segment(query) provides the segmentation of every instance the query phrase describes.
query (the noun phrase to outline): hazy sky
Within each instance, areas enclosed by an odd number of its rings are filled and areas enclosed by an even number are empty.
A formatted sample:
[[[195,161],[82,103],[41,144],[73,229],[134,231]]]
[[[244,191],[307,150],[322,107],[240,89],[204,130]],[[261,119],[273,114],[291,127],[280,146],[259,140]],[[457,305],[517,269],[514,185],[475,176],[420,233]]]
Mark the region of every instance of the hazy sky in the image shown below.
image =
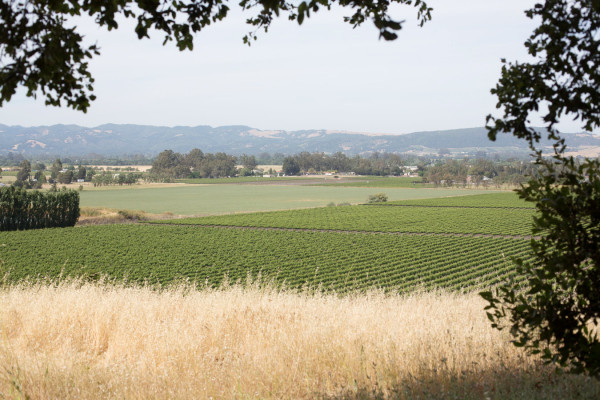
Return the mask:
[[[41,98],[35,100],[19,95],[0,110],[0,123],[26,126],[61,123],[93,126],[105,123],[122,123],[164,125],[247,125],[260,129],[327,129],[385,133],[399,133],[484,126],[486,114],[495,111],[495,99],[489,92],[499,77],[501,58],[527,60],[523,43],[536,24],[522,13],[534,1],[526,0],[428,0],[434,9],[432,21],[419,29],[413,8],[398,6],[393,15],[407,21],[396,42],[381,41],[370,22],[354,30],[341,19],[348,11],[321,12],[300,26],[285,19],[278,21],[250,47],[242,44],[242,37],[250,28],[244,24],[245,15],[240,12],[197,35],[194,52],[180,52],[172,45],[162,46],[162,37],[155,33],[152,40],[138,41],[130,24],[123,24],[120,30],[109,32],[98,29],[92,22],[78,21],[87,38],[101,47],[101,54],[91,62],[97,98],[86,115],[66,108],[45,107]],[[578,124],[564,123],[562,129],[579,132]]]

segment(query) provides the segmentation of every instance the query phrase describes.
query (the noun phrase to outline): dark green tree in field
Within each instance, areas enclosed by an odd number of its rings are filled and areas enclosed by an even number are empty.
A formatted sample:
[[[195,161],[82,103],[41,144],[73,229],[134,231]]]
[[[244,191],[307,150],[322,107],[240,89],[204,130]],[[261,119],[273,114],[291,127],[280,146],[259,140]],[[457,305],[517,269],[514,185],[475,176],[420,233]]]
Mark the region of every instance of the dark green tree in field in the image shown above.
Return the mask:
[[[254,171],[258,164],[254,155],[248,156],[250,155],[243,154],[238,157],[238,164],[240,164],[243,166],[236,172],[241,176],[250,176],[254,175]]]
[[[159,170],[169,170],[173,169],[182,163],[183,157],[180,153],[177,153],[171,150],[164,150],[159,154],[152,165],[153,170],[155,168]]]
[[[76,179],[81,179],[85,180],[87,171],[86,168],[80,165],[78,168],[76,176]]]
[[[367,202],[372,204],[373,203],[378,203],[387,202],[388,200],[388,196],[384,193],[375,193],[377,194],[369,195],[367,201]]]
[[[76,110],[86,111],[94,99],[93,90],[94,80],[88,68],[88,61],[100,52],[97,44],[85,46],[73,17],[91,16],[99,26],[111,30],[119,27],[117,20],[125,18],[136,20],[135,33],[139,39],[148,37],[153,30],[164,35],[164,43],[174,41],[179,50],[193,49],[193,35],[208,26],[226,18],[230,10],[225,0],[183,0],[179,1],[163,0],[147,1],[143,0],[47,1],[4,1],[0,2],[0,106],[11,99],[19,87],[26,89],[27,96],[34,97],[41,93],[47,105],[60,106],[64,104]],[[330,10],[332,6],[340,6],[350,12],[343,19],[355,28],[370,19],[384,40],[394,40],[403,23],[389,16],[389,9],[394,3],[415,6],[418,11],[418,20],[421,25],[430,19],[431,9],[421,0],[306,0],[301,2],[284,0],[241,0],[238,4],[242,10],[251,13],[246,21],[252,28],[251,32],[243,38],[247,44],[256,39],[256,32],[261,29],[267,31],[273,20],[283,16],[299,24],[320,10]]]
[[[515,344],[541,355],[544,360],[578,373],[600,376],[600,342],[598,336],[598,325],[600,314],[600,164],[598,159],[576,159],[566,154],[567,146],[557,127],[561,119],[575,119],[585,131],[592,132],[600,127],[600,0],[545,0],[526,12],[527,17],[541,21],[525,44],[534,61],[523,63],[504,63],[500,80],[492,91],[498,98],[498,107],[504,112],[501,117],[488,116],[489,137],[493,140],[501,133],[509,133],[528,141],[539,168],[534,176],[518,192],[521,197],[536,204],[538,213],[534,220],[533,233],[542,237],[531,242],[534,257],[532,261],[516,260],[518,271],[525,279],[523,284],[508,283],[482,295],[489,303],[486,309],[494,327],[510,330]],[[538,143],[545,135],[553,144],[552,155],[544,154]],[[543,120],[546,130],[531,128],[531,118],[539,115]]]
[[[67,170],[67,171],[59,173],[56,179],[59,183],[64,184],[69,184],[73,181],[74,177],[73,171],[71,170]]]
[[[152,164],[151,173],[157,176],[163,176],[173,178],[184,178],[189,176],[190,172],[190,167],[184,163],[185,158],[182,154],[169,150],[163,150],[157,157]]]
[[[63,169],[63,165],[60,159],[57,158],[51,167],[51,179],[53,180],[57,179],[58,175],[62,170]]]
[[[23,160],[19,165],[19,170],[16,177],[16,180],[21,182],[25,182],[29,181],[31,173],[31,165],[29,161],[27,160]]]
[[[47,182],[46,176],[45,175],[43,171],[39,170],[37,170],[34,176],[35,184],[34,182],[33,188],[36,189],[41,189],[43,184]]]
[[[194,148],[186,155],[185,154],[185,159],[184,161],[186,165],[190,167],[193,171],[197,171],[201,169],[202,163],[204,159],[204,154],[200,149]]]
[[[290,176],[297,175],[300,173],[300,167],[298,163],[296,161],[294,157],[290,156],[283,159],[282,170],[283,174]]]
[[[243,165],[244,168],[251,171],[255,169],[257,169],[256,168],[258,164],[254,155],[248,155],[244,154],[239,157],[239,163]]]

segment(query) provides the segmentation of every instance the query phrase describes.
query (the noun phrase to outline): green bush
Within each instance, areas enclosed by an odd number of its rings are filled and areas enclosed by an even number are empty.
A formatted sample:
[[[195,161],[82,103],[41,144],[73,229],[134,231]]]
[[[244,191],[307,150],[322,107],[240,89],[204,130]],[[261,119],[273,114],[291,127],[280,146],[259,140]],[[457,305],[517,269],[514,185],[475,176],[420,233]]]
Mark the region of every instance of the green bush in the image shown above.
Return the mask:
[[[143,212],[130,210],[119,210],[118,213],[120,216],[128,220],[145,220],[146,218]]]
[[[368,199],[368,203],[376,203],[387,202],[388,200],[388,196],[384,193],[377,193],[373,195],[369,195]]]

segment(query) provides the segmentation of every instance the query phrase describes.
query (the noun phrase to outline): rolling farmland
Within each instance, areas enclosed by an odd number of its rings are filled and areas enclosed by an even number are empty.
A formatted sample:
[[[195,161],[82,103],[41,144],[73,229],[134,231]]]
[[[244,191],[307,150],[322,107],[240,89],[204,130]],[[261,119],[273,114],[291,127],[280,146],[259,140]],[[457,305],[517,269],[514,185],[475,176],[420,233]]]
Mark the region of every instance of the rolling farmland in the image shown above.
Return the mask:
[[[529,241],[522,236],[534,212],[509,193],[418,201],[414,200],[383,205],[363,205],[176,220],[167,223],[122,224],[5,232],[0,235],[0,275],[5,278],[0,296],[4,339],[0,346],[0,359],[9,369],[0,378],[0,393],[15,390],[35,398],[101,398],[174,397],[346,398],[483,398],[485,393],[494,393],[496,399],[597,398],[600,390],[595,379],[558,373],[509,343],[509,332],[492,330],[483,310],[483,301],[473,291],[513,278],[518,280],[511,258],[529,258]]]
[[[228,213],[294,209],[324,206],[331,202],[337,203],[346,202],[357,204],[364,202],[370,194],[380,189],[364,187],[341,187],[317,185],[313,186],[299,185],[287,185],[285,181],[277,185],[235,184],[212,184],[208,185],[183,184],[161,187],[153,187],[152,185],[127,187],[105,187],[98,189],[85,190],[81,192],[81,207],[103,207],[119,209],[140,210],[152,213],[170,212],[182,215],[211,215]],[[411,188],[397,188],[384,188],[390,200],[404,200],[466,195],[487,193],[483,190]]]
[[[369,205],[362,206],[331,207],[249,214],[241,214],[176,220],[177,224],[275,228],[333,230],[376,232],[482,234],[491,235],[528,235],[531,230],[532,210],[481,208],[476,209],[456,207],[422,207],[416,206],[398,207]],[[156,223],[174,223],[168,220]]]
[[[379,287],[408,291],[415,287],[460,289],[495,283],[513,274],[510,256],[525,257],[528,252],[527,241],[511,239],[379,235],[210,228],[189,226],[129,225],[115,225],[67,229],[52,229],[2,234],[0,256],[11,280],[40,276],[56,277],[62,274],[95,277],[106,275],[110,278],[125,279],[137,282],[168,283],[183,277],[211,285],[219,285],[226,275],[232,281],[245,280],[248,275],[274,281],[290,287],[317,286],[342,292],[371,287]],[[34,243],[46,243],[46,252],[36,258],[21,250]]]
[[[344,292],[374,288],[405,292],[420,288],[472,289],[493,284],[514,275],[511,257],[528,258],[530,244],[523,237],[528,234],[533,209],[501,208],[503,197],[491,193],[487,201],[488,207],[438,207],[413,205],[404,207],[363,205],[234,215],[162,221],[153,224],[113,225],[11,232],[2,235],[0,242],[0,265],[11,281],[29,277],[86,276],[94,279],[103,276],[137,282],[167,283],[186,279],[216,287],[225,280],[244,281],[248,277],[294,288],[311,287]],[[22,250],[35,248],[44,243],[44,251],[33,256],[31,252]],[[469,200],[473,204],[485,204],[486,198]],[[440,203],[457,201],[450,199],[439,199]]]
[[[381,205],[394,206],[420,206],[425,207],[429,206],[436,207],[466,207],[489,208],[504,208],[531,209],[536,208],[534,204],[523,200],[517,197],[515,193],[511,192],[504,192],[502,193],[478,194],[467,196],[462,196],[444,197],[424,199],[414,200],[405,200],[391,201]]]

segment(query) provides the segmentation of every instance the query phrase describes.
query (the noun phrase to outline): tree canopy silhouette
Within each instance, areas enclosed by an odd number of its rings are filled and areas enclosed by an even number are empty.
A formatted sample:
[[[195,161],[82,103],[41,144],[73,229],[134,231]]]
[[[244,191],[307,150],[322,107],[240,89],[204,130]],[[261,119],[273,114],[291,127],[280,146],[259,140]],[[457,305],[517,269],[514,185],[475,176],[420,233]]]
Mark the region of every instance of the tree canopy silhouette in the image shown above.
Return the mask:
[[[493,140],[501,133],[508,133],[527,140],[539,167],[536,174],[518,192],[522,198],[536,203],[538,213],[534,220],[533,232],[542,238],[532,241],[533,261],[516,260],[518,271],[524,282],[510,282],[482,295],[489,303],[486,309],[494,327],[510,329],[515,344],[542,356],[544,360],[580,373],[600,376],[600,343],[597,330],[600,314],[600,166],[598,159],[576,158],[567,154],[567,146],[557,127],[562,118],[578,120],[583,130],[593,132],[600,124],[600,2],[596,0],[547,0],[526,11],[526,16],[541,21],[525,44],[534,61],[525,63],[505,63],[500,80],[492,91],[498,98],[498,106],[503,112],[502,117],[488,116],[489,137]],[[538,143],[544,135],[554,143],[550,154],[546,154]],[[535,116],[542,116],[546,130],[532,129],[530,119]]]
[[[153,30],[164,34],[164,44],[173,41],[180,50],[192,50],[194,35],[207,26],[225,19],[230,10],[227,0],[69,0],[62,1],[46,0],[21,1],[3,0],[0,4],[0,106],[11,99],[18,87],[24,87],[28,97],[36,97],[40,91],[47,105],[60,106],[64,104],[71,108],[85,112],[95,98],[93,91],[94,80],[88,68],[88,61],[100,52],[97,45],[83,46],[83,37],[76,26],[69,27],[73,17],[88,15],[100,26],[110,30],[118,28],[118,16],[136,20],[135,33],[139,39],[149,37],[149,32]],[[329,11],[334,4],[351,11],[343,20],[355,28],[370,19],[378,30],[380,37],[386,40],[395,40],[403,22],[393,19],[389,13],[390,6],[396,3],[417,7],[418,20],[421,25],[431,18],[431,10],[423,0],[306,0],[301,2],[282,0],[241,0],[237,5],[243,10],[252,14],[245,21],[254,29],[242,39],[248,43],[256,39],[256,32],[261,29],[267,31],[273,20],[284,15],[290,20],[300,24],[312,14],[324,9]]]

